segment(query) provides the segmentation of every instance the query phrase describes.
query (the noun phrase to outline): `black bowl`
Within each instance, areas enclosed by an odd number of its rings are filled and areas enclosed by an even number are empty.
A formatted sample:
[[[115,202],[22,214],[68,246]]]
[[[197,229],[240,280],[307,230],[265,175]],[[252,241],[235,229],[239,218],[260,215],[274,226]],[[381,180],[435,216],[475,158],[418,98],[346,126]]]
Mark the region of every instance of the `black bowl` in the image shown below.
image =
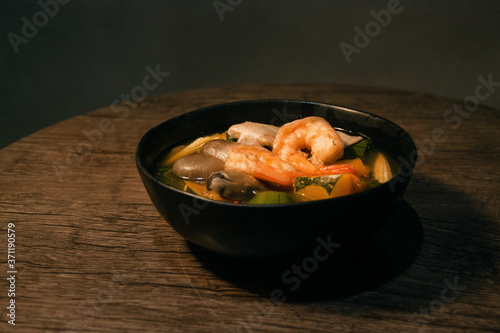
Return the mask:
[[[414,142],[402,128],[386,119],[369,113],[323,103],[287,100],[252,100],[215,105],[186,113],[166,121],[147,132],[139,143],[136,155],[136,162],[144,185],[155,207],[167,222],[185,239],[220,254],[236,257],[258,258],[283,256],[309,249],[316,243],[341,243],[363,238],[377,231],[392,213],[397,202],[401,199],[412,174],[417,155]],[[399,163],[398,174],[388,182],[370,190],[347,196],[317,201],[279,205],[258,205],[226,203],[203,198],[177,189],[160,182],[154,177],[153,170],[157,159],[164,150],[187,140],[201,136],[227,130],[231,125],[247,121],[278,125],[306,116],[321,116],[330,122],[332,126],[366,134],[380,147],[393,156]]]

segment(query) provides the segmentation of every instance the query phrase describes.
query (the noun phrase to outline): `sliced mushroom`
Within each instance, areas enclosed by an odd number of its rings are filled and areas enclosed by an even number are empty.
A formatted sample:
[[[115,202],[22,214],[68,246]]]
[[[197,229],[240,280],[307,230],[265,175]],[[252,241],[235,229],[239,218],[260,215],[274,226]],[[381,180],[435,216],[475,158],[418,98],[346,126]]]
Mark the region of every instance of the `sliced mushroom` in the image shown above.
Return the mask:
[[[198,154],[193,154],[181,158],[177,160],[174,164],[172,168],[172,172],[179,177],[184,179],[191,180],[204,180],[208,178],[212,173],[219,171],[224,170],[224,161],[214,157],[206,155]]]
[[[250,122],[248,121],[243,123],[231,126],[228,130],[228,134],[233,138],[237,138],[239,144],[256,145],[272,147],[273,146],[273,142],[279,130],[279,128],[275,126],[266,124]]]
[[[207,189],[211,190],[228,199],[239,201],[244,201],[250,199],[257,193],[266,190],[265,186],[252,176],[237,170],[226,170],[212,174],[207,181]]]
[[[341,139],[344,143],[344,147],[347,147],[357,143],[363,140],[363,137],[350,135],[344,132],[337,130],[337,133]]]
[[[202,154],[212,156],[221,160],[224,161],[228,158],[229,151],[238,143],[232,141],[222,140],[214,140],[208,142],[201,147],[200,152]]]

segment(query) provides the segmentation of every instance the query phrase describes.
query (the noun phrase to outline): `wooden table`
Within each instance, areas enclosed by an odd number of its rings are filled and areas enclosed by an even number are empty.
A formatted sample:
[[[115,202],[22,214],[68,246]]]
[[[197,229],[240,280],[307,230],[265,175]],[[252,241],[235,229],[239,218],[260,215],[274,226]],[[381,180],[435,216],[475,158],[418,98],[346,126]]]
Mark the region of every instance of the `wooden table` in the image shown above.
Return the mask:
[[[0,301],[2,316],[0,331],[34,332],[71,331],[94,332],[320,332],[491,332],[500,330],[500,301],[499,136],[499,112],[483,106],[468,114],[450,113],[454,103],[475,101],[470,98],[458,101],[421,94],[371,88],[319,85],[269,85],[216,88],[171,93],[148,98],[138,104],[132,103],[100,109],[65,121],[35,133],[1,150],[0,155],[1,286]],[[332,103],[368,111],[390,119],[405,128],[420,146],[420,160],[403,201],[394,216],[373,238],[360,244],[342,246],[314,272],[297,280],[299,285],[294,292],[281,276],[304,258],[276,263],[248,262],[222,258],[184,241],[156,212],[138,176],[134,156],[138,141],[148,129],[176,115],[216,103],[261,98],[299,99]],[[8,224],[15,233],[15,266],[8,268]],[[11,298],[15,303],[15,327],[7,323]],[[15,296],[8,295],[11,274],[15,279]],[[283,297],[276,297],[276,290],[283,292]]]

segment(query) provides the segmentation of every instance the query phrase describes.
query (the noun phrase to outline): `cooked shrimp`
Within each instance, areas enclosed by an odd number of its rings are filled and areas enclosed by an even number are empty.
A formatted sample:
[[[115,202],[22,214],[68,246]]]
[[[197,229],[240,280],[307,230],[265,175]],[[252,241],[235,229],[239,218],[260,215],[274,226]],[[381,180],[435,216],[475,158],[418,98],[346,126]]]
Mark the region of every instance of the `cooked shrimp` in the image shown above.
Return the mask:
[[[312,116],[293,121],[282,126],[274,140],[273,149],[273,153],[283,160],[288,162],[297,168],[297,170],[310,173],[314,173],[324,165],[335,161],[343,156],[344,143],[335,130],[324,118]],[[306,152],[301,149],[309,150],[310,158]]]
[[[228,133],[230,137],[238,139],[238,143],[249,145],[253,145],[266,146],[272,147],[274,139],[278,132],[279,128],[275,126],[271,125],[251,122],[248,121],[243,123],[234,125],[228,129]]]
[[[290,164],[282,160],[266,149],[260,146],[239,145],[232,148],[225,163],[225,168],[229,170],[238,170],[254,176],[255,178],[271,182],[282,185],[289,186],[293,184],[296,178],[300,173],[296,171],[296,168]]]
[[[225,163],[226,170],[238,170],[254,176],[255,178],[286,186],[291,186],[297,177],[302,176],[306,177],[330,174],[355,174],[356,172],[351,165],[345,164],[331,165],[325,170],[318,170],[312,173],[299,171],[294,166],[278,157],[271,152],[261,146],[237,145],[231,149]]]

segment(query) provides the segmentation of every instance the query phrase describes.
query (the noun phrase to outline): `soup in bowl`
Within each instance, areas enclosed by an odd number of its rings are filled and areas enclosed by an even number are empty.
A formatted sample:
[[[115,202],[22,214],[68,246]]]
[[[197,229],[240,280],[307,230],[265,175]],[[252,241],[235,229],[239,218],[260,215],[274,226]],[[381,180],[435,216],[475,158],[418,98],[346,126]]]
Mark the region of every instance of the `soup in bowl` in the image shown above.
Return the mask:
[[[365,112],[323,103],[287,100],[255,100],[220,104],[193,111],[168,120],[146,132],[137,149],[136,160],[141,178],[154,205],[163,218],[185,239],[212,251],[228,256],[258,258],[283,256],[306,250],[319,238],[333,242],[347,242],[370,235],[381,227],[403,195],[413,171],[416,158],[416,148],[411,138],[401,127],[384,118]]]

